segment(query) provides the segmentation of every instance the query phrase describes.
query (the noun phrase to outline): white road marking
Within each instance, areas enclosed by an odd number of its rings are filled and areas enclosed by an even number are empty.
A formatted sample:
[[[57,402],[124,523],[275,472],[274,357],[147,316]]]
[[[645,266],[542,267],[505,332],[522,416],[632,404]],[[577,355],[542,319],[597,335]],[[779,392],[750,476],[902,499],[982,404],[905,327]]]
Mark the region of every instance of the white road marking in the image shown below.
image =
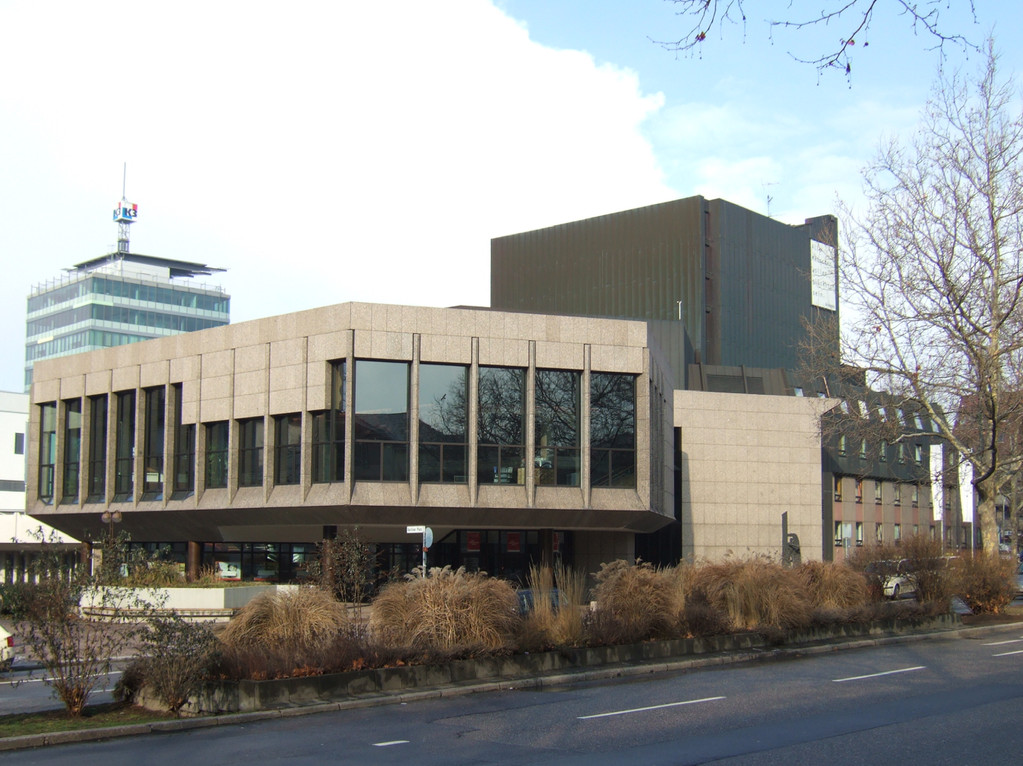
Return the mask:
[[[1019,643],[1023,642],[1023,638],[1015,639],[996,642],[989,642],[981,645],[988,646],[997,646],[1015,643]]]
[[[410,742],[407,740],[395,740],[385,742],[373,743],[373,746],[378,747],[384,747],[401,744],[407,744]]]
[[[991,657],[1001,657],[1015,655],[1019,654],[1023,654],[1023,650],[1017,650],[1013,651],[995,654]]]
[[[867,679],[919,670],[925,669],[925,666],[916,666],[912,667],[894,670],[871,674],[837,679],[833,679],[833,682],[839,683],[842,682]]]
[[[583,716],[579,716],[577,720],[584,720],[615,716],[666,708],[681,706],[726,699],[722,696],[677,702],[645,707]]]
[[[40,677],[30,677],[22,679],[18,678],[11,678],[7,679],[10,685],[16,687],[23,684],[45,682],[52,680],[47,677],[44,676]],[[109,677],[120,675],[124,672],[122,671],[112,671],[105,675]]]

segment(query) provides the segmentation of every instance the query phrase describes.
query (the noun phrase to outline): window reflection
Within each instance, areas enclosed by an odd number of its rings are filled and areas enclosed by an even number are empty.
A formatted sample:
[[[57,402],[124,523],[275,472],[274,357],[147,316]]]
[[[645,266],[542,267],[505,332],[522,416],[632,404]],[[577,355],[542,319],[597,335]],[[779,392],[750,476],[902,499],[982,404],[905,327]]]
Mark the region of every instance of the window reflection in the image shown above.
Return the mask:
[[[79,477],[81,450],[82,405],[80,399],[64,401],[65,415],[64,440],[64,461],[62,483],[62,494],[61,503],[77,503],[79,494]]]
[[[116,414],[115,476],[114,501],[124,501],[132,499],[134,483],[135,427],[135,390],[116,393],[117,410]]]
[[[205,424],[206,435],[205,488],[227,488],[228,444],[229,429],[227,420]]]
[[[40,440],[38,490],[39,499],[46,504],[52,503],[54,494],[54,474],[56,462],[56,403],[48,403],[40,405]]]
[[[536,449],[534,457],[536,484],[555,484],[565,486],[578,486],[580,459],[581,373],[576,370],[536,370],[535,403],[535,431]]]
[[[238,485],[244,487],[261,486],[263,482],[263,448],[264,442],[262,418],[252,418],[238,421],[239,431],[239,468]]]
[[[419,481],[424,482],[444,482],[467,483],[468,368],[463,366],[432,364],[421,364],[419,370]]]
[[[636,423],[635,376],[630,375],[593,372],[590,377],[590,465],[592,486],[636,487]]]
[[[354,426],[355,436],[354,471],[356,480],[385,481],[407,481],[409,477],[409,363],[403,362],[357,360],[355,372],[355,411]]]
[[[479,370],[477,436],[478,440],[477,469],[479,483],[525,484],[525,369],[481,366]]]
[[[285,415],[275,416],[275,484],[282,485],[298,484],[300,479],[301,437],[301,413],[293,413]]]
[[[317,483],[339,482],[344,480],[345,416],[346,364],[343,359],[331,363],[331,396],[330,409],[312,413],[312,482]]]

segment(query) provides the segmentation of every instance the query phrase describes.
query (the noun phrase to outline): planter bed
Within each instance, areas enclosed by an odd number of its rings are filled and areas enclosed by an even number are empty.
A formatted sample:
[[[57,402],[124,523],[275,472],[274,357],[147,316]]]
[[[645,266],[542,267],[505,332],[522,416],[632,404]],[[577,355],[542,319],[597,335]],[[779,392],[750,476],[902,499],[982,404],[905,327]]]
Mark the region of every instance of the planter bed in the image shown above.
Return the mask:
[[[707,637],[645,642],[638,644],[596,647],[570,647],[555,651],[454,661],[443,665],[411,665],[287,679],[212,682],[199,699],[191,701],[184,711],[199,714],[250,712],[345,700],[365,695],[383,695],[463,684],[509,681],[618,665],[634,665],[715,653],[762,650],[778,646],[791,647],[860,638],[870,638],[953,628],[961,624],[960,616],[951,614],[928,618],[899,618],[860,624],[843,624],[799,632],[779,640],[769,640],[756,632]]]

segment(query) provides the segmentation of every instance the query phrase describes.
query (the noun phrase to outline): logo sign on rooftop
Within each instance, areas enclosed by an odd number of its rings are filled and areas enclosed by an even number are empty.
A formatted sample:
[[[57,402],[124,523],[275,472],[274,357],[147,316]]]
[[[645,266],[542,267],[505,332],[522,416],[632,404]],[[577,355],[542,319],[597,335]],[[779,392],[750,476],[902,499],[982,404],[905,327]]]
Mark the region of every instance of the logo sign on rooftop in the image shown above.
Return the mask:
[[[117,222],[129,223],[133,222],[137,217],[137,204],[121,201],[113,212],[113,220]]]

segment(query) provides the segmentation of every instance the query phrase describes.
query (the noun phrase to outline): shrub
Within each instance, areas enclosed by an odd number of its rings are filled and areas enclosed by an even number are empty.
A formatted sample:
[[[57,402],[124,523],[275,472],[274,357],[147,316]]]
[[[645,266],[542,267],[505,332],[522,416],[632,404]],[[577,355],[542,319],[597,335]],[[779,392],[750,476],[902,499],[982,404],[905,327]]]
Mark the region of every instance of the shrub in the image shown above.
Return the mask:
[[[340,600],[360,605],[371,590],[373,555],[368,545],[361,540],[357,531],[343,529],[336,539],[325,539],[319,544],[316,557],[308,562],[308,572],[318,586]]]
[[[867,581],[869,597],[874,601],[883,601],[885,597],[884,588],[886,574],[893,574],[894,570],[888,572],[886,565],[895,566],[892,562],[896,562],[902,558],[902,551],[891,543],[882,543],[856,548],[848,558],[847,563],[854,570],[862,573]]]
[[[953,566],[954,590],[974,613],[1000,613],[1015,597],[1015,585],[1013,581],[1014,563],[1011,559],[979,551],[956,560]]]
[[[632,643],[648,639],[677,637],[684,632],[684,615],[686,600],[686,573],[684,567],[656,568],[642,561],[632,565],[623,560],[603,564],[595,576],[596,611],[591,615],[589,627],[592,639],[597,643]]]
[[[151,620],[141,638],[140,655],[133,661],[115,690],[115,695],[130,700],[138,688],[143,685],[174,714],[178,714],[191,696],[200,692],[209,677],[216,660],[217,640],[210,626],[204,623],[191,623],[175,615],[168,618],[162,617]]]
[[[941,541],[933,540],[923,536],[917,535],[905,539],[900,547],[903,557],[907,562],[916,582],[916,597],[920,603],[932,603],[946,611],[955,590],[954,583],[954,570],[948,566],[949,560],[944,553]]]
[[[585,588],[585,576],[558,562],[553,568],[531,565],[526,583],[532,594],[532,608],[525,613],[521,626],[518,642],[520,650],[537,651],[562,646],[574,646],[583,643],[583,618],[580,608]]]
[[[347,608],[327,593],[317,588],[304,586],[299,588],[264,592],[250,601],[221,630],[218,637],[225,646],[234,649],[262,649],[287,650],[298,653],[317,649],[332,642],[336,636],[351,626]]]
[[[54,537],[46,538],[40,530],[36,535],[41,544],[31,572],[34,583],[22,612],[24,642],[46,670],[46,680],[72,717],[80,717],[92,692],[101,687],[111,668],[111,658],[120,655],[135,640],[139,627],[133,621],[137,615],[146,616],[159,604],[146,603],[135,591],[124,588],[93,588],[93,580],[82,567],[68,569],[61,548]],[[84,619],[78,606],[87,594],[93,608],[108,616],[104,621]]]
[[[863,606],[869,599],[867,580],[863,574],[846,565],[827,562],[811,561],[802,564],[795,570],[813,610],[847,610]]]
[[[785,568],[765,557],[758,556],[746,560],[730,559],[720,563],[706,564],[694,569],[692,585],[693,590],[702,593],[707,603],[726,616],[734,630],[785,630],[806,627],[812,623],[812,606],[797,570]]]
[[[411,576],[403,581],[387,584],[373,601],[370,628],[375,638],[385,646],[407,648],[422,652],[468,652],[497,650],[509,646],[518,622],[516,592],[511,584],[491,578],[482,572],[468,573],[463,568],[455,569],[432,569],[428,577]]]
[[[20,618],[24,613],[27,603],[31,598],[35,588],[34,584],[24,582],[0,583],[0,611],[5,614],[11,615],[16,618]]]

